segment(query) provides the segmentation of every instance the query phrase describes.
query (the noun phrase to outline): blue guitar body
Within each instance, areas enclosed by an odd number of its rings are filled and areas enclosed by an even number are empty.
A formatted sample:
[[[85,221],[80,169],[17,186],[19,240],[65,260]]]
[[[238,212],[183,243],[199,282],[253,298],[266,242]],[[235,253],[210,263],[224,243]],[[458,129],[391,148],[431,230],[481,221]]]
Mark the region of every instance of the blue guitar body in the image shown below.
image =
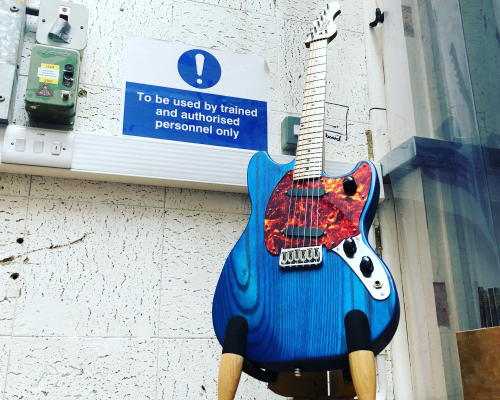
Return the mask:
[[[323,258],[322,265],[317,268],[285,270],[279,266],[279,255],[273,254],[266,248],[264,227],[268,202],[276,187],[287,173],[294,169],[294,162],[284,165],[273,162],[266,152],[259,152],[251,159],[248,169],[248,185],[252,208],[248,224],[226,261],[218,282],[213,301],[213,322],[216,335],[220,343],[224,341],[226,326],[230,318],[236,315],[243,316],[248,322],[249,328],[245,358],[257,366],[277,371],[292,371],[296,368],[306,371],[333,370],[346,366],[348,355],[344,326],[344,316],[352,309],[361,310],[368,316],[375,355],[384,349],[393,337],[399,321],[399,302],[397,292],[389,271],[369,245],[366,236],[374,218],[379,196],[379,183],[375,167],[368,161],[360,162],[354,171],[366,166],[371,178],[359,224],[359,237],[368,247],[371,258],[380,261],[388,277],[390,295],[383,300],[375,300],[349,265],[334,251],[322,245]]]

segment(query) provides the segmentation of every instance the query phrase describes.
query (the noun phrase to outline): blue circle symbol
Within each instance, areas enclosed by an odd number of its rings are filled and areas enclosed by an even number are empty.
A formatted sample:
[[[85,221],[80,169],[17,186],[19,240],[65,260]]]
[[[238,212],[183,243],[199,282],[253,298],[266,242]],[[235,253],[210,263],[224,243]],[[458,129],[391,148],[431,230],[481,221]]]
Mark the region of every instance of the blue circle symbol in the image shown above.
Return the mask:
[[[193,87],[201,89],[211,88],[218,83],[221,77],[221,66],[215,57],[206,51],[194,49],[196,50],[189,50],[182,54],[178,61],[178,70],[181,77],[187,84]]]

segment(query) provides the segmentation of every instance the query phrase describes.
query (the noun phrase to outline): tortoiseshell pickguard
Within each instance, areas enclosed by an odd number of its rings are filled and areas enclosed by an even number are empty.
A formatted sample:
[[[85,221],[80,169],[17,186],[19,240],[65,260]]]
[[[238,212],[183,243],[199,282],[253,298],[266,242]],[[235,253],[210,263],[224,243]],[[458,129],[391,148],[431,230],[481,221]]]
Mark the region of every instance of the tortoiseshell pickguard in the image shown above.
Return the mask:
[[[293,180],[293,171],[287,172],[276,187],[269,199],[265,214],[264,227],[264,234],[266,246],[270,253],[277,255],[283,247],[299,247],[323,245],[329,250],[336,246],[344,239],[358,234],[360,218],[366,203],[372,182],[372,172],[370,166],[366,163],[362,163],[357,170],[350,175],[354,177],[357,184],[357,191],[353,196],[349,196],[344,193],[343,184],[344,177],[338,178],[329,178],[325,177],[295,182]],[[282,231],[288,227],[321,228],[324,233],[321,237],[317,238],[307,236],[298,238],[285,237]],[[324,189],[327,193],[321,197],[293,197],[286,194],[292,188],[316,188]]]

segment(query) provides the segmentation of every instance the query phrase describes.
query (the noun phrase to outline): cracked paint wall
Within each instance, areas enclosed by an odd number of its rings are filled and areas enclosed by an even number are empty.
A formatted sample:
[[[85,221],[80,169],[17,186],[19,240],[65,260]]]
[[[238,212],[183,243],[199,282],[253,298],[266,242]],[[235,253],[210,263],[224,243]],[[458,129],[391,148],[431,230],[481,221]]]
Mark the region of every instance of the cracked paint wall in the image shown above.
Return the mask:
[[[246,224],[251,209],[247,195],[9,174],[0,174],[0,398],[10,399],[216,399],[216,379],[221,348],[214,338],[211,320],[211,302],[216,283],[224,261]],[[286,115],[300,116],[307,54],[303,41],[311,23],[325,4],[326,0],[207,0],[203,1],[155,0],[78,0],[90,9],[89,41],[82,62],[79,97],[75,130],[100,135],[120,135],[123,37],[125,33],[262,56],[268,60],[271,73],[271,88],[269,148],[271,153],[280,153],[280,123]],[[348,135],[339,141],[326,139],[326,158],[353,162],[368,157],[367,136],[369,117],[361,0],[341,0],[342,15],[337,19],[340,34],[329,47],[327,101],[350,107],[348,117],[340,107],[328,109],[328,124],[347,125]],[[23,106],[31,49],[35,40],[36,18],[28,16],[14,119],[16,125],[30,125]],[[265,386],[243,375],[237,399],[280,399]],[[28,5],[38,7],[37,0],[28,0]]]

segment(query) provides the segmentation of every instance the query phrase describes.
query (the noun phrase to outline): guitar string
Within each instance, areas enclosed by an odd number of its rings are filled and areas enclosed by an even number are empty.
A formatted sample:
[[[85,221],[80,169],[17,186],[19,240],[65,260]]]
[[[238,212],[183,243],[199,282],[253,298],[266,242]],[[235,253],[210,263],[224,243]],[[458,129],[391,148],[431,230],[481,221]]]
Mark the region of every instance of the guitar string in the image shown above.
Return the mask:
[[[289,202],[289,208],[286,226],[285,231],[285,244],[284,248],[286,249],[287,248],[288,234],[288,230],[290,219],[291,206],[293,190],[293,184],[294,180],[293,179],[293,174],[292,176],[292,186],[291,191],[289,194],[290,199]]]
[[[299,204],[299,215],[297,219],[297,199],[300,186],[300,183],[298,179],[297,184],[297,189],[295,194],[294,209],[293,217],[294,219],[294,223],[292,229],[291,247],[293,248],[293,237],[294,237],[293,233],[295,233],[295,227],[297,227],[297,248],[301,247],[300,246],[300,226],[302,211],[302,204],[303,203]],[[304,183],[304,180],[302,180],[302,187]],[[312,48],[311,50],[310,48],[310,56],[311,54]],[[306,82],[307,80],[307,73],[306,75]],[[301,196],[301,201],[303,197],[304,196]],[[303,106],[303,112],[304,110],[304,104]],[[300,134],[300,129],[299,131],[299,136]],[[304,225],[304,230],[305,228],[305,223]],[[297,162],[297,158],[296,156],[296,160]],[[308,68],[309,70],[309,65]],[[293,188],[293,183],[292,186]]]
[[[293,218],[292,230],[291,239],[291,248],[294,248],[293,242],[294,238],[295,228],[296,224],[297,204],[297,197],[299,189],[299,185],[300,183],[298,179],[297,182],[297,187],[295,193],[294,206],[294,210],[292,218]],[[293,182],[292,184],[292,189],[293,187]]]
[[[324,149],[324,144],[323,146],[324,138],[324,128],[325,108],[326,94],[326,90],[325,88],[325,92],[323,96],[324,100],[323,101],[323,116],[322,125],[323,129],[321,129],[321,144],[322,142],[321,151],[323,155]],[[319,194],[321,182],[321,178],[322,172],[321,170],[320,177],[318,180],[318,192],[317,207],[317,211],[316,215],[317,217],[316,226],[319,231],[319,214],[320,198]],[[326,89],[326,73],[325,72],[324,84]],[[316,239],[316,245],[318,245],[319,238],[317,236]],[[321,164],[322,166],[322,161]]]
[[[315,182],[315,178],[313,178],[312,183],[312,187],[311,206],[311,210],[310,227],[309,244],[310,248],[312,245],[312,236],[313,220],[312,215],[313,217],[314,207],[314,192]],[[315,42],[313,42],[313,51],[317,51],[318,44]],[[315,84],[311,85],[315,87]]]
[[[307,183],[305,189],[306,193],[305,202],[304,226],[304,232],[303,247],[306,247],[306,242],[307,222],[307,212],[308,208],[309,192],[309,175],[307,178]],[[310,50],[309,59],[314,55],[314,45]],[[305,93],[308,89],[307,88],[307,78],[308,74],[306,72],[306,86]],[[304,116],[304,108],[305,106],[303,104],[303,113],[302,113]],[[301,155],[301,159],[305,156]],[[308,69],[309,71],[309,67],[308,65]]]

